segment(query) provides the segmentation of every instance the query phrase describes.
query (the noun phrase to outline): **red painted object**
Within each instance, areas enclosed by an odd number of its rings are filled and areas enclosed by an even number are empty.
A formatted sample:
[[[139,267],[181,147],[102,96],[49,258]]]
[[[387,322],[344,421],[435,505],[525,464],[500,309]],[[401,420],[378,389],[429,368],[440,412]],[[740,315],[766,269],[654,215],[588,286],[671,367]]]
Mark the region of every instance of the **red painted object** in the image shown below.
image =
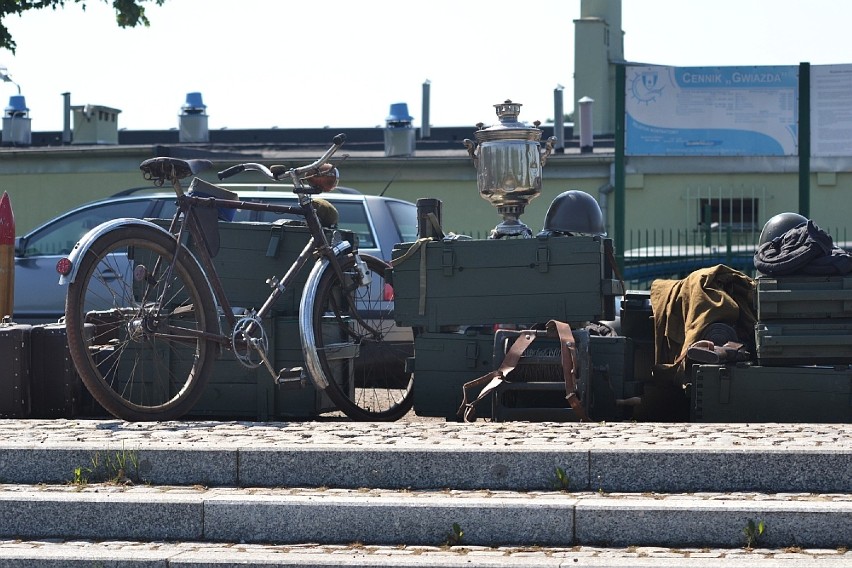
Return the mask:
[[[2,198],[0,198],[0,318],[13,315],[14,297],[14,258],[15,224],[10,200],[7,193],[3,192]]]
[[[15,236],[15,223],[10,200],[7,193],[4,190],[0,203],[0,245],[10,245],[14,246]]]

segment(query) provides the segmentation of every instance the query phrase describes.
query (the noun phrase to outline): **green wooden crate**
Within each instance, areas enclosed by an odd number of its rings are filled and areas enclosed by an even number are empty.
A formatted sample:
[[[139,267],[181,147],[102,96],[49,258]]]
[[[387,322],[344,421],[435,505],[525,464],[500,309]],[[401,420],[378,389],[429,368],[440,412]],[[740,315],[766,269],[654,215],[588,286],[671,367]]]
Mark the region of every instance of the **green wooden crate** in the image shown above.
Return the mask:
[[[393,254],[395,264],[392,277],[395,295],[395,318],[400,325],[421,327],[430,332],[438,332],[455,325],[509,324],[531,324],[555,319],[569,323],[614,319],[614,296],[622,293],[620,282],[613,279],[605,248],[612,245],[608,239],[578,236],[520,239],[434,241],[423,244],[402,260],[414,243],[403,243],[395,247]],[[421,260],[425,252],[424,271],[421,275]]]
[[[448,419],[456,419],[456,413],[463,399],[462,387],[467,382],[477,378],[493,370],[492,364],[494,335],[488,330],[472,328],[466,332],[446,333],[422,333],[415,337],[415,342],[413,406],[415,413],[420,416],[444,417]],[[483,403],[477,409],[477,413],[481,418],[490,415],[490,405]]]
[[[757,359],[761,365],[779,365],[852,364],[852,318],[848,319],[802,319],[758,321],[755,327]]]
[[[220,247],[213,261],[230,303],[236,308],[259,309],[273,291],[266,281],[270,277],[281,277],[286,273],[311,238],[307,226],[291,221],[267,222],[234,222],[218,221]],[[287,315],[297,315],[302,291],[313,262],[310,258],[308,263],[298,275],[293,283],[279,298],[273,308],[276,314]],[[341,231],[342,237],[352,243],[357,242],[353,232]],[[149,219],[157,224],[166,228],[171,224],[171,219]],[[327,238],[333,237],[329,230]],[[194,251],[194,245],[190,244],[190,249]]]
[[[690,419],[695,422],[781,422],[852,423],[852,370],[848,366],[838,367],[823,367],[811,366],[789,367],[737,366],[695,365],[692,372],[691,403]]]
[[[317,416],[322,413],[336,410],[336,407],[324,392],[315,388],[309,379],[307,383],[302,389],[276,389],[274,414],[277,418]],[[304,367],[298,318],[276,317],[274,327],[274,361],[278,368],[291,367]],[[338,384],[344,384],[345,379],[351,377],[353,367],[352,358],[358,353],[353,349],[339,354],[341,357],[330,362]],[[336,330],[336,324],[330,323],[325,329],[327,342]],[[341,340],[339,331],[335,339]],[[345,383],[352,384],[352,380]]]
[[[764,277],[757,278],[757,300],[758,320],[825,318],[852,318],[852,276],[787,276],[778,278]]]

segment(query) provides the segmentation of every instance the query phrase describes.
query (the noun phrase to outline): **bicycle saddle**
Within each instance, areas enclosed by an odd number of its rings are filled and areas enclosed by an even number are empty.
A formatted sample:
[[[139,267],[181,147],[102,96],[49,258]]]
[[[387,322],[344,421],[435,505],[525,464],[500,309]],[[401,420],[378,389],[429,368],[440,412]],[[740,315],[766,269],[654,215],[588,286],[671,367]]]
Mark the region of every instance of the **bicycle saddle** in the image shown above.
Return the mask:
[[[165,157],[157,157],[143,161],[140,165],[143,175],[146,180],[152,180],[161,185],[167,180],[182,179],[198,173],[205,170],[212,168],[212,162],[208,160],[197,159],[185,160],[177,158]]]

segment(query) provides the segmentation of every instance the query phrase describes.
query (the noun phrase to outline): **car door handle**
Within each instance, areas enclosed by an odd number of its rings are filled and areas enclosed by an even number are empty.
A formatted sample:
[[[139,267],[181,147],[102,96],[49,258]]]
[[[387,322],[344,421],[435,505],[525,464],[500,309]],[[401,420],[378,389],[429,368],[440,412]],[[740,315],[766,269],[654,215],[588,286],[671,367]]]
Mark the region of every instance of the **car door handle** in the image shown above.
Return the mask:
[[[114,269],[110,268],[105,268],[107,269],[100,270],[100,276],[102,280],[115,280],[120,278],[120,274],[117,273]]]

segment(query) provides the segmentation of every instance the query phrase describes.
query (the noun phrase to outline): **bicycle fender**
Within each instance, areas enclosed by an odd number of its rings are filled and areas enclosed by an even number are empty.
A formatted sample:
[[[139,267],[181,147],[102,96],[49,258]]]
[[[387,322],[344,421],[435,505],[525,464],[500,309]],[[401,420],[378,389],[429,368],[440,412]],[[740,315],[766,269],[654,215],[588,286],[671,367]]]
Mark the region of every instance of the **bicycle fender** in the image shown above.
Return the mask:
[[[330,262],[325,257],[315,264],[309,275],[301,297],[299,311],[299,320],[301,335],[302,352],[308,375],[318,389],[325,390],[329,385],[322,368],[316,348],[316,340],[312,324],[313,306],[316,298],[317,288],[322,276],[329,267]],[[350,242],[344,241],[334,247],[335,257],[350,249]]]
[[[91,247],[93,242],[105,233],[117,228],[134,225],[139,225],[154,228],[165,233],[170,234],[167,230],[151,222],[136,218],[120,218],[107,221],[89,230],[75,245],[73,249],[67,258],[71,261],[72,270],[69,274],[60,276],[59,283],[61,285],[69,284],[75,281],[79,265],[79,261],[88,251]]]

